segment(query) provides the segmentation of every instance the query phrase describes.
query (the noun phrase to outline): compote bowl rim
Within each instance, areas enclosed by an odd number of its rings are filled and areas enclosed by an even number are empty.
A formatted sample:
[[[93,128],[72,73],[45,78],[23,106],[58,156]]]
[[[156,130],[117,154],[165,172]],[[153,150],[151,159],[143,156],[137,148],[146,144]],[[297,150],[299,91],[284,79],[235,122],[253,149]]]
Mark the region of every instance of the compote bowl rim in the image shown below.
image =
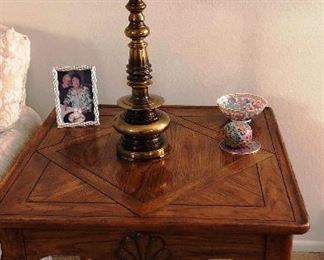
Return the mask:
[[[262,101],[262,106],[259,108],[247,109],[244,111],[258,111],[262,110],[266,107],[268,106],[268,102],[262,97],[254,94],[248,93],[231,93],[222,96],[219,98],[218,98],[216,102],[218,106],[229,111],[236,112],[241,112],[243,111],[239,109],[229,108],[224,106],[222,101],[226,98],[238,96],[246,96],[254,99],[258,99]]]

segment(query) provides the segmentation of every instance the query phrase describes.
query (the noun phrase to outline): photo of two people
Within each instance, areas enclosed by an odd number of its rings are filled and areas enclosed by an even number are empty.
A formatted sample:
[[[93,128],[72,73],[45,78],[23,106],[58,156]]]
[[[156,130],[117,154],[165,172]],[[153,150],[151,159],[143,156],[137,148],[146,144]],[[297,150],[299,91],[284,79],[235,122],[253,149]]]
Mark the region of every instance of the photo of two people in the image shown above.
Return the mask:
[[[96,121],[95,111],[94,92],[93,79],[92,81],[93,74],[90,68],[89,69],[79,70],[57,70],[57,79],[58,87],[57,85],[58,94],[60,118],[60,122],[66,126],[69,126],[66,124],[73,124],[73,126],[77,125],[78,123],[82,124],[83,123]]]

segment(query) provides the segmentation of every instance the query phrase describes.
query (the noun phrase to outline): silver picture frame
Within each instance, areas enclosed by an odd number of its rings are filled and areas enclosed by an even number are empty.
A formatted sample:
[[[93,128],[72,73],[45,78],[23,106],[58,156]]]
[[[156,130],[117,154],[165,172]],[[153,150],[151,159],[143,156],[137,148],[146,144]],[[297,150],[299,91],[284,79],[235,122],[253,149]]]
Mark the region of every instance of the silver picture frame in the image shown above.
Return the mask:
[[[99,116],[99,111],[98,104],[99,106],[98,97],[98,93],[96,84],[97,82],[96,74],[96,70],[95,66],[83,65],[78,66],[55,66],[52,70],[55,99],[56,110],[57,126],[58,128],[83,126],[100,125]],[[69,106],[70,110],[67,110],[67,106],[62,105],[62,101],[60,97],[60,86],[61,82],[59,82],[59,74],[61,73],[65,74],[70,73],[70,75],[77,74],[82,75],[83,72],[88,70],[90,71],[91,83],[92,98],[93,106],[92,110],[90,113],[94,120],[87,120],[83,113],[79,113],[85,119],[81,118],[81,121],[76,120],[76,122],[66,122],[66,117],[68,114],[77,113],[76,108],[70,107]],[[74,112],[71,110],[74,109]],[[72,86],[69,87],[73,88]]]

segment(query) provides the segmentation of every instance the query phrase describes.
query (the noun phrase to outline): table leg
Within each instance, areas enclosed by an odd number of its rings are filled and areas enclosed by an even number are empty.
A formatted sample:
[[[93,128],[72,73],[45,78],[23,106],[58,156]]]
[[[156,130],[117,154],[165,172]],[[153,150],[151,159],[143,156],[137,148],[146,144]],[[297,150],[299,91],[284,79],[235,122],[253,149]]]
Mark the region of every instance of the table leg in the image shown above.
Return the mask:
[[[0,232],[0,240],[2,252],[2,256],[1,260],[25,260],[26,258],[24,243],[22,232],[20,229],[1,229]]]
[[[266,248],[266,255],[265,259],[268,260],[279,260],[277,259],[284,260],[289,260],[291,259],[292,241],[292,235],[279,235],[275,236],[269,236],[267,237]]]

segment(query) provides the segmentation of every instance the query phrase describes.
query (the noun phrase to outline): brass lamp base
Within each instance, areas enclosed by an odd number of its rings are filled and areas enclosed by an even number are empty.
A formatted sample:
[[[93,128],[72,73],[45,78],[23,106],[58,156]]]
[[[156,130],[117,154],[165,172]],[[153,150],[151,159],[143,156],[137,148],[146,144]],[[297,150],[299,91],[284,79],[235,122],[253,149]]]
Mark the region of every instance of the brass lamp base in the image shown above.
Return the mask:
[[[116,130],[123,135],[120,141],[117,146],[117,154],[123,158],[129,160],[144,160],[164,157],[169,151],[167,142],[162,134],[169,125],[170,123],[170,119],[168,115],[164,112],[159,110],[155,110],[155,112],[158,116],[158,119],[149,124],[133,124],[126,122],[125,117],[127,113],[124,112],[119,114],[115,117],[113,121],[113,125]]]
[[[127,136],[131,136],[139,138],[143,138],[147,137],[149,139],[150,136],[158,135],[162,133],[168,126],[170,122],[170,118],[169,117],[165,112],[158,110],[156,110],[159,116],[158,120],[155,121],[149,124],[131,124],[126,122],[124,118],[125,117],[125,113],[124,112],[119,114],[114,118],[113,123],[114,128],[121,134]]]
[[[129,44],[130,51],[129,62],[127,66],[128,80],[128,84],[132,89],[132,95],[125,96],[120,98],[117,103],[120,107],[127,110],[121,113],[114,118],[113,126],[122,136],[120,141],[117,146],[117,154],[123,158],[129,160],[144,160],[164,157],[169,150],[167,142],[163,135],[163,133],[170,124],[170,118],[166,113],[157,109],[163,104],[164,100],[162,97],[155,95],[149,95],[148,90],[152,83],[151,68],[147,53],[147,44],[144,39],[149,35],[149,28],[145,25],[142,11],[146,8],[146,4],[141,0],[129,0],[126,8],[130,11],[129,24],[124,33],[132,40]]]
[[[152,159],[161,158],[165,157],[168,153],[169,151],[169,147],[167,143],[166,142],[159,148],[155,150],[145,151],[130,151],[124,148],[124,147],[121,140],[117,146],[117,154],[124,159],[131,161],[136,160],[147,160]]]

